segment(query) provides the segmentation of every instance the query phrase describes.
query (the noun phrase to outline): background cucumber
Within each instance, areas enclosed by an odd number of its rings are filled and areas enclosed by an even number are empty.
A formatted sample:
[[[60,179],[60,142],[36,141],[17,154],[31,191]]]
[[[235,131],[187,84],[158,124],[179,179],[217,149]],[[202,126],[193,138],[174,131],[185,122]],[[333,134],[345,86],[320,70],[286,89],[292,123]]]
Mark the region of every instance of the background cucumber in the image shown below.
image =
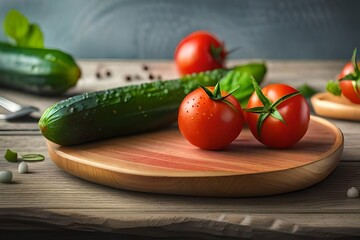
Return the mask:
[[[159,128],[175,122],[177,117],[178,108],[183,98],[190,92],[199,87],[199,84],[206,86],[211,86],[216,84],[221,78],[230,74],[235,77],[234,72],[238,72],[246,71],[251,75],[262,76],[257,79],[261,82],[266,72],[266,68],[264,64],[255,64],[251,68],[244,64],[244,68],[238,67],[232,70],[220,69],[202,73],[189,75],[181,79],[164,81],[159,81],[137,85],[133,85],[75,96],[57,103],[44,112],[39,122],[39,126],[43,135],[51,141],[61,145],[73,145],[109,137],[130,134]],[[235,78],[232,80],[236,81],[239,79]],[[243,82],[246,79],[241,78]]]
[[[0,43],[0,86],[11,88],[41,95],[56,95],[64,92],[71,87],[75,86],[81,74],[80,69],[74,60],[70,55],[58,50],[51,49],[29,48],[13,46],[5,43]]]

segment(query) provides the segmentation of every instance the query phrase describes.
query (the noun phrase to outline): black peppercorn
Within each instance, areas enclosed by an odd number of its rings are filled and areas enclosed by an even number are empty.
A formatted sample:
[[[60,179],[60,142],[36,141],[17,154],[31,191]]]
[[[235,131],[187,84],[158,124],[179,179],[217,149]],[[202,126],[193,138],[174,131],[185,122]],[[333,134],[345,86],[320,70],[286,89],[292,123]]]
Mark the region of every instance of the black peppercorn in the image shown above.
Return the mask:
[[[96,77],[97,79],[101,79],[102,77],[100,72],[96,72]]]
[[[145,71],[147,71],[149,68],[147,65],[143,64],[142,69]]]
[[[126,81],[131,81],[132,79],[133,78],[129,75],[126,75],[125,78]]]

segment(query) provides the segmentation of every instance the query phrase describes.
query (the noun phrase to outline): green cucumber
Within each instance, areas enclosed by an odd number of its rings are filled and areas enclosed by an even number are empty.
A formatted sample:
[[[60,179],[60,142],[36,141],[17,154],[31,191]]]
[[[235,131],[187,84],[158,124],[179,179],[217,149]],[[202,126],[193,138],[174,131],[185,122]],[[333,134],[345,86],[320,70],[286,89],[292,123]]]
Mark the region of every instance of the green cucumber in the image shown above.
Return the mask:
[[[266,72],[266,68],[264,64],[253,64],[254,68],[249,68],[244,64],[244,68],[238,67],[232,70],[223,69],[219,69],[197,74],[193,74],[177,80],[158,81],[137,85],[133,85],[75,96],[59,102],[47,109],[43,114],[39,122],[40,129],[44,137],[53,142],[62,145],[73,145],[110,137],[131,134],[155,129],[163,127],[175,122],[177,118],[178,108],[183,98],[190,92],[199,87],[199,85],[208,86],[214,85],[223,77],[236,72],[246,72],[251,75],[261,76],[257,80],[261,82]],[[243,82],[246,79],[241,78]],[[233,80],[238,81],[235,77]]]
[[[80,69],[74,60],[70,55],[58,50],[53,49],[33,48],[19,47],[4,43],[0,43],[0,86],[6,87],[32,93],[42,95],[59,95],[75,85],[80,77],[81,73]]]

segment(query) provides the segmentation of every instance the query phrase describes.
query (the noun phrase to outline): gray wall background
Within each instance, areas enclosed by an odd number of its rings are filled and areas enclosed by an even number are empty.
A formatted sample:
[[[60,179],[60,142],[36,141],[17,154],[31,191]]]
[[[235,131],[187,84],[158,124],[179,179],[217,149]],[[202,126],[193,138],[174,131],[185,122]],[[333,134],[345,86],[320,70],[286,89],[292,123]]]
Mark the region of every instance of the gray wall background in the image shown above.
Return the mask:
[[[347,59],[351,57],[352,51],[356,46],[360,47],[360,20],[359,16],[360,0],[180,0],[57,0],[0,0],[0,16],[1,22],[7,11],[14,8],[21,11],[33,22],[39,23],[43,30],[45,37],[45,46],[62,49],[71,53],[78,58],[172,59],[174,50],[178,42],[185,36],[195,30],[204,29],[214,33],[225,42],[228,49],[240,46],[239,50],[230,56],[230,58],[300,59]],[[6,39],[1,29],[0,40]]]

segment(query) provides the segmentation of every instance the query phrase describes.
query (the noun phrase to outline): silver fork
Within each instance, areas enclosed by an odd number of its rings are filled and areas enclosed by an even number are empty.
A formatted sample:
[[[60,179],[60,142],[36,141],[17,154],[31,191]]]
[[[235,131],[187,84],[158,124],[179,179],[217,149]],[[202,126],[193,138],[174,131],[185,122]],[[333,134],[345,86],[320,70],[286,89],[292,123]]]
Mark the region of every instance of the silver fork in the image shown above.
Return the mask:
[[[39,109],[35,107],[31,106],[26,106],[20,105],[14,102],[2,97],[0,97],[0,106],[9,111],[9,113],[7,114],[0,114],[0,120],[6,120],[18,118],[23,116],[28,115],[33,112],[39,111]]]

